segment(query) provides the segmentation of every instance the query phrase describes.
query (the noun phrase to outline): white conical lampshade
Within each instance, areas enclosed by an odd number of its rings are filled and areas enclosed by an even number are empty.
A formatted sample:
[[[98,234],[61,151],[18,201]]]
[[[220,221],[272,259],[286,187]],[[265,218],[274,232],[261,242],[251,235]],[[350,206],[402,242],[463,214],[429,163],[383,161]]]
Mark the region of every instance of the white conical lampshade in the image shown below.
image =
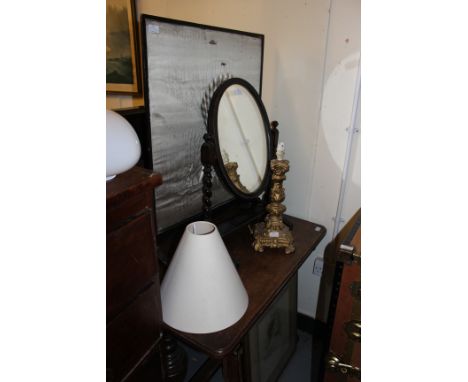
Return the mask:
[[[247,309],[248,303],[248,295],[215,225],[208,222],[201,221],[192,223],[187,226],[170,264],[161,286],[161,294],[163,321],[168,325],[180,331],[192,333],[212,333],[226,328],[237,322],[243,315]]]

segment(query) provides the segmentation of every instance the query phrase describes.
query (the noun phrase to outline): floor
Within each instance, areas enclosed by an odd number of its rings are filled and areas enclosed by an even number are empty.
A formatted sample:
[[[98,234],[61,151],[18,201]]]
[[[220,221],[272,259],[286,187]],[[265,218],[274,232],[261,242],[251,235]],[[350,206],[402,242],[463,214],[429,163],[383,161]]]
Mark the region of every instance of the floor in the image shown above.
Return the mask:
[[[311,335],[302,331],[298,331],[298,341],[295,353],[293,355],[278,380],[278,382],[310,382],[310,376],[312,341]],[[189,381],[198,368],[201,366],[206,359],[206,356],[192,349],[181,344],[186,351],[188,360],[188,370],[184,382]],[[223,379],[221,369],[219,369],[209,382],[223,382]]]

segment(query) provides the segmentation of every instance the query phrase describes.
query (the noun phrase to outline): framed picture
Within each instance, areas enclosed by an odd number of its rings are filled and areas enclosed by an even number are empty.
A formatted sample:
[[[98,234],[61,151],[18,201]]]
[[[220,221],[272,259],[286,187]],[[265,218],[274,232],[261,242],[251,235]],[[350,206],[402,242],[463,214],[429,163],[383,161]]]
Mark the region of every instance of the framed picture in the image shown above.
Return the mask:
[[[106,91],[109,93],[121,93],[136,94],[140,93],[140,76],[137,26],[135,16],[135,4],[134,0],[106,0]]]
[[[243,361],[244,369],[244,379],[248,382],[272,382],[277,380],[296,348],[297,328],[296,318],[297,310],[297,273],[285,287],[275,301],[268,309],[249,332],[243,344],[245,352]]]
[[[200,152],[206,128],[201,109],[204,93],[217,78],[226,75],[243,78],[252,84],[261,95],[264,35],[239,31],[147,15],[142,15],[141,23],[145,105],[150,138],[153,169],[161,173],[164,181],[155,194],[156,201],[158,234],[202,213],[202,166]],[[213,175],[211,200],[214,208],[233,199],[233,195],[226,191],[217,177]]]

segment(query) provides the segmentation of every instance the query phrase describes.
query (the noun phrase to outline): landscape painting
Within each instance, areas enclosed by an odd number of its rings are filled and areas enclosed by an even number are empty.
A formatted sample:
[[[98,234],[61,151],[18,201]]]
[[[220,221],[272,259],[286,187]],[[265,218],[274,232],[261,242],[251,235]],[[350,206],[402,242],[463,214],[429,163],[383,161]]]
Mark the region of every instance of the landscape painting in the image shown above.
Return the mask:
[[[133,0],[106,0],[106,88],[107,92],[126,93],[139,93],[139,76],[136,33],[135,10]]]

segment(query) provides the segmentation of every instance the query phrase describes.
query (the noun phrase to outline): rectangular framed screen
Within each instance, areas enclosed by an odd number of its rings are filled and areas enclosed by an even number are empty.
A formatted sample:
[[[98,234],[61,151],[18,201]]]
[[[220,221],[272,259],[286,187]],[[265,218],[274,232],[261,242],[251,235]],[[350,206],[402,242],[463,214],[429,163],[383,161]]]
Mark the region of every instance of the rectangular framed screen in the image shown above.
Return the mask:
[[[252,84],[261,95],[264,35],[192,23],[143,14],[141,19],[145,104],[149,129],[153,169],[162,174],[163,184],[155,191],[158,234],[202,212],[202,166],[200,158],[200,152],[206,128],[201,109],[202,100],[205,92],[218,76],[225,75],[243,78]],[[232,197],[213,173],[212,203],[213,207],[228,202]]]

